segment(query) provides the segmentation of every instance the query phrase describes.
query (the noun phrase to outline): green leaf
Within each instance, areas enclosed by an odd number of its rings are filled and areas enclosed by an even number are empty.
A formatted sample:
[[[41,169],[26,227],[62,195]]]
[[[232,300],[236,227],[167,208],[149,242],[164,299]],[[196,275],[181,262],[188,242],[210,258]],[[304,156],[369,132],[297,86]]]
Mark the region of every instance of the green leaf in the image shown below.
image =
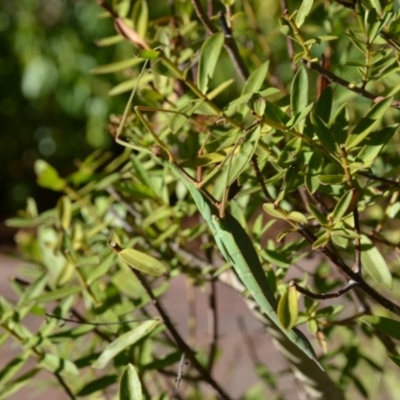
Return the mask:
[[[141,383],[138,375],[133,365],[132,364],[128,364],[122,376],[119,389],[119,400],[141,400],[143,399]]]
[[[324,122],[317,114],[313,113],[312,115],[311,113],[311,119],[315,128],[315,132],[319,139],[323,147],[327,150],[333,155],[336,151],[336,147],[334,138],[330,130],[325,124]]]
[[[349,208],[351,202],[355,193],[354,190],[349,190],[341,197],[335,207],[332,215],[335,222],[339,222],[341,219],[345,214]]]
[[[160,276],[166,274],[167,270],[163,263],[162,263],[153,257],[147,254],[130,248],[120,249],[115,247],[111,244],[113,248],[117,253],[119,258],[124,262],[133,268],[138,270],[144,273],[156,276]]]
[[[289,213],[288,212],[287,219],[300,223],[305,224],[309,223],[306,217],[302,214],[301,213],[296,211],[293,211]]]
[[[143,50],[139,52],[139,57],[145,59],[155,59],[159,57],[160,53],[160,51],[152,50]]]
[[[366,316],[362,316],[359,320],[364,323],[365,323],[394,338],[400,341],[400,322],[395,320],[384,317],[378,316],[368,315]]]
[[[46,369],[51,372],[66,373],[71,375],[78,376],[80,372],[74,363],[66,359],[61,358],[53,354],[47,353],[39,360],[38,366]]]
[[[108,93],[109,96],[114,96],[130,91],[136,87],[139,83],[139,81],[137,77],[134,78],[126,81],[125,81],[117,85],[111,89]],[[144,84],[153,79],[154,78],[149,75],[145,75],[141,77],[140,82],[141,85]]]
[[[314,250],[318,249],[318,248],[327,246],[328,245],[330,240],[330,236],[328,232],[327,232],[322,235],[313,243],[312,248]]]
[[[278,316],[281,323],[284,328],[288,330],[292,329],[296,324],[298,316],[298,306],[297,291],[295,286],[290,286],[286,291],[281,298],[278,304],[277,311]]]
[[[325,215],[315,206],[311,203],[308,203],[307,205],[310,211],[314,217],[318,222],[320,224],[323,226],[327,225],[328,223],[328,221]]]
[[[315,193],[318,189],[320,182],[319,177],[322,171],[323,167],[323,158],[322,154],[318,151],[314,151],[310,159],[306,168],[305,179],[305,184],[307,189],[311,194]]]
[[[295,22],[297,26],[297,28],[300,28],[303,24],[311,9],[313,5],[314,0],[303,0],[301,3],[299,10],[296,16]]]
[[[204,43],[201,49],[200,53],[200,57],[198,71],[198,86],[202,93],[206,94],[208,90],[210,81],[214,73],[217,63],[220,54],[224,43],[224,35],[221,33],[216,33],[209,37]]]
[[[120,35],[114,35],[116,36],[107,37],[95,40],[95,44],[100,47],[105,47],[113,45],[123,41],[125,39]]]
[[[366,168],[370,167],[382,149],[389,141],[393,136],[400,124],[396,124],[384,128],[376,132],[372,133],[367,142],[360,151],[355,159],[362,161]]]
[[[266,61],[256,68],[250,75],[244,86],[240,98],[235,100],[243,99],[249,96],[248,101],[252,95],[260,90],[262,86],[265,81],[268,71],[269,67],[269,61]],[[239,107],[238,112],[243,115],[246,109],[246,105],[242,105],[244,106]],[[236,102],[234,101],[232,103]]]
[[[362,265],[367,271],[374,280],[379,284],[385,287],[386,289],[391,290],[393,285],[392,278],[391,274],[384,258],[378,249],[370,239],[366,235],[361,235],[361,257]]]
[[[134,3],[132,14],[133,28],[139,35],[143,39],[146,35],[149,16],[149,12],[147,2],[144,0],[138,0]]]
[[[135,66],[143,62],[143,60],[144,59],[135,57],[136,58],[132,58],[125,60],[109,64],[99,66],[94,68],[90,70],[90,73],[95,74],[105,74],[118,72]]]
[[[271,203],[264,203],[263,206],[264,211],[268,213],[270,215],[277,218],[287,220],[287,213],[282,210],[278,207]]]
[[[156,326],[160,324],[160,320],[150,320],[144,322],[131,331],[127,332],[120,336],[108,345],[95,362],[92,367],[96,369],[101,369],[105,367],[115,356],[127,347],[132,345],[142,338],[148,335]]]
[[[1,388],[0,395],[0,399],[3,400],[9,400],[12,394],[16,392],[26,385],[27,384],[32,382],[32,378],[40,371],[40,369],[35,367],[13,381],[8,383],[7,384],[6,386]]]
[[[346,181],[346,179],[344,175],[320,175],[318,178],[321,184],[326,185],[337,185],[342,183]]]
[[[316,311],[316,317],[319,317],[328,318],[340,313],[345,307],[345,306],[341,304],[336,304],[338,305],[333,305],[322,308]]]
[[[88,285],[90,285],[103,276],[105,276],[113,264],[115,260],[115,254],[111,252],[100,264],[96,266],[96,268],[91,269],[91,272],[87,275],[87,279],[86,280]]]
[[[307,107],[308,101],[308,77],[307,72],[304,68],[300,68],[293,79],[291,87],[290,102],[292,114],[293,117],[300,113]],[[302,120],[298,125],[299,132],[303,132],[305,120]]]
[[[328,124],[330,120],[330,118],[332,107],[332,90],[330,86],[327,86],[323,91],[316,104],[315,109],[315,114],[319,116],[322,121],[326,124]]]
[[[252,94],[258,92],[261,88],[263,84],[264,83],[268,72],[269,66],[269,61],[266,61],[256,68],[250,75],[243,88],[241,95]]]
[[[51,301],[58,300],[66,297],[80,292],[81,288],[78,286],[65,286],[59,289],[51,291],[33,298],[31,299],[34,300],[37,304],[40,303],[47,303]]]
[[[55,191],[61,191],[66,185],[66,181],[59,176],[56,170],[45,161],[40,159],[35,161],[34,167],[37,177],[37,183],[41,186],[45,188],[51,189]]]
[[[266,101],[266,106],[264,114],[264,122],[274,128],[280,129],[281,128],[277,125],[281,125],[286,126],[289,121],[289,117],[278,107],[273,103]]]
[[[29,357],[29,353],[25,352],[11,361],[0,370],[0,388],[5,386],[10,379],[12,379],[25,364]]]
[[[250,161],[254,154],[261,134],[261,126],[259,125],[245,135],[243,144],[239,148],[236,154],[232,155],[232,159],[228,159],[223,168],[221,173],[228,173],[227,186],[229,187],[238,177],[249,165]]]
[[[65,230],[69,229],[71,223],[72,213],[72,205],[70,199],[66,196],[62,196],[59,200],[57,204],[57,208],[58,210],[60,223],[62,228]]]
[[[17,304],[20,306],[23,306],[29,304],[32,299],[33,298],[38,297],[44,291],[46,286],[48,282],[48,276],[45,272],[44,274],[36,279],[33,283],[28,286],[20,298]]]
[[[235,82],[234,79],[230,79],[220,84],[210,92],[208,93],[207,98],[211,100],[218,96],[221,93]]]
[[[382,119],[386,112],[390,107],[394,97],[390,97],[381,101],[373,106],[364,117],[358,123],[354,128],[352,132],[349,136],[346,141],[345,146],[348,151],[362,142],[370,134],[372,130],[376,125]]]

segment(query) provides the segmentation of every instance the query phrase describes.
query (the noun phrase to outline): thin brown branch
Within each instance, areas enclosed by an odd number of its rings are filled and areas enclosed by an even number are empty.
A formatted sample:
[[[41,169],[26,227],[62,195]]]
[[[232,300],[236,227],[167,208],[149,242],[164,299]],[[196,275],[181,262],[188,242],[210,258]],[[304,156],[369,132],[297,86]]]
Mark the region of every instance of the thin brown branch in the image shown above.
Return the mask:
[[[357,282],[351,281],[344,287],[341,289],[337,291],[329,293],[322,294],[313,292],[306,289],[299,285],[294,281],[289,282],[289,286],[294,286],[298,292],[299,292],[313,299],[325,300],[327,299],[338,298],[352,289],[357,286]]]
[[[363,279],[361,275],[354,271],[337,255],[335,250],[331,244],[319,250],[348,278],[350,282],[355,282],[358,288],[382,306],[400,317],[400,307],[396,304],[382,295],[374,289]],[[315,236],[306,226],[302,225],[299,229],[299,233],[311,244],[315,242],[317,238]]]
[[[243,81],[246,81],[249,76],[249,73],[245,64],[239,52],[236,42],[233,37],[231,30],[226,22],[225,18],[223,14],[219,14],[220,19],[222,23],[222,27],[225,35],[225,47],[228,52],[230,57],[236,68],[239,75]],[[192,0],[192,3],[195,10],[197,16],[206,28],[209,34],[213,34],[219,32],[215,25],[211,21],[205,12],[201,3],[200,0]]]
[[[325,77],[328,81],[336,83],[349,90],[373,101],[377,103],[383,100],[385,98],[382,96],[377,96],[371,92],[364,89],[356,86],[350,82],[343,79],[329,71],[325,69],[320,65],[318,63],[309,61],[305,59],[302,59],[302,62],[310,69]],[[390,107],[400,110],[400,101],[393,100]]]
[[[135,275],[153,302],[154,305],[161,317],[168,330],[174,339],[177,345],[186,356],[194,367],[199,373],[204,381],[208,383],[218,394],[221,399],[230,400],[230,397],[202,365],[197,359],[194,352],[187,344],[176,329],[158,298],[154,294],[150,286],[142,275],[131,267],[131,270]]]
[[[396,181],[381,177],[379,177],[375,175],[360,171],[358,171],[357,174],[368,178],[374,180],[393,186],[398,187],[400,186],[400,182]]]
[[[286,35],[286,45],[288,53],[288,56],[291,61],[291,68],[293,72],[296,72],[297,68],[297,64],[293,62],[295,54],[293,41],[290,36]],[[283,13],[288,9],[288,4],[287,0],[280,0],[282,14]]]
[[[269,194],[265,184],[264,181],[262,174],[259,167],[257,159],[257,155],[253,155],[251,159],[251,164],[255,173],[256,177],[257,180],[263,193],[267,200],[272,202],[273,200]]]
[[[208,324],[210,331],[211,342],[208,354],[207,370],[211,373],[213,368],[216,357],[218,346],[218,320],[217,297],[217,289],[216,280],[212,279],[210,282],[210,288],[208,310],[208,314],[209,324]]]
[[[205,12],[202,5],[200,0],[192,0],[192,4],[196,13],[197,16],[206,28],[209,34],[217,33],[219,31],[218,30],[213,24]]]
[[[221,24],[225,37],[225,47],[230,56],[231,59],[234,64],[239,75],[243,82],[247,80],[249,76],[249,72],[243,59],[240,54],[237,44],[233,36],[231,28],[227,23],[224,15],[221,11],[218,15],[220,19]]]

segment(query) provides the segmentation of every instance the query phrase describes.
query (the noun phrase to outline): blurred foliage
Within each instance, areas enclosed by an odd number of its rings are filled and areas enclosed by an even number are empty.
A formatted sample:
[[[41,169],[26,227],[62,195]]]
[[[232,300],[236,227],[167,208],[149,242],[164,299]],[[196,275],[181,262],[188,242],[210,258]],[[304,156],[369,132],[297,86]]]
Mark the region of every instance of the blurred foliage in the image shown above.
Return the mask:
[[[19,1],[5,0],[0,3],[0,121],[2,128],[0,139],[0,184],[2,188],[0,203],[1,215],[9,215],[25,204],[27,196],[35,196],[41,209],[51,207],[56,198],[53,193],[40,189],[35,183],[33,164],[37,158],[47,159],[62,172],[67,173],[73,169],[74,160],[84,157],[96,148],[109,148],[112,142],[106,131],[108,113],[123,106],[119,99],[110,99],[107,93],[113,80],[89,74],[90,70],[99,64],[127,57],[131,52],[131,47],[122,44],[116,48],[101,48],[95,44],[96,40],[111,33],[113,28],[108,22],[95,17],[101,11],[95,1],[51,0],[25,0]]]
[[[288,3],[286,12],[278,1],[209,2],[202,23],[192,6],[206,5],[197,1],[160,2],[160,9],[154,10],[152,1],[125,1],[107,2],[101,16],[111,28],[113,18],[120,35],[110,30],[97,43],[124,49],[123,57],[110,57],[92,70],[95,77],[105,73],[118,74],[115,84],[106,88],[112,94],[132,93],[125,109],[117,100],[116,113],[110,117],[110,133],[126,148],[117,156],[98,151],[82,160],[70,174],[57,172],[56,163],[36,159],[34,166],[39,184],[62,195],[56,207],[42,213],[30,197],[25,210],[7,224],[20,229],[16,237],[23,263],[10,285],[19,298],[14,302],[0,296],[0,346],[10,339],[18,342],[22,352],[0,371],[0,398],[5,398],[29,383],[42,368],[52,374],[69,398],[153,398],[238,398],[218,380],[219,332],[215,330],[208,346],[193,349],[174,326],[174,315],[163,306],[163,297],[173,278],[184,275],[190,284],[209,290],[210,310],[218,321],[217,307],[213,302],[216,279],[240,292],[255,316],[261,320],[288,367],[274,374],[268,360],[255,359],[254,370],[260,381],[256,387],[243,387],[242,399],[286,398],[278,383],[286,375],[298,380],[296,390],[314,399],[398,398],[399,334],[399,283],[399,141],[397,136],[399,116],[399,6],[375,0],[350,3],[308,1]],[[233,271],[240,256],[249,264],[255,247],[268,281],[257,294],[244,279],[247,275],[257,281],[250,264],[239,282]],[[324,370],[298,350],[300,345],[285,332],[296,324],[307,332]],[[310,257],[318,259],[317,267],[301,273],[298,283],[288,284],[288,272]],[[30,79],[26,68],[22,88],[26,95],[48,90]],[[51,84],[51,63],[42,60],[31,69],[45,70]],[[273,311],[260,313],[261,293],[267,297]],[[40,327],[29,330],[25,318],[29,315],[38,318]],[[86,325],[59,325],[57,318],[71,319]],[[229,220],[241,225],[240,238],[229,226]],[[23,374],[29,355],[37,362]],[[232,26],[233,42],[225,19],[217,16],[220,10]],[[230,234],[238,240],[236,248],[225,239]],[[282,324],[271,323],[276,310]],[[201,177],[201,187],[188,176]],[[224,205],[232,215],[223,218]],[[202,203],[203,196],[218,204]],[[334,305],[323,301],[335,297]],[[174,387],[175,377],[182,387]],[[212,224],[219,218],[219,229]]]

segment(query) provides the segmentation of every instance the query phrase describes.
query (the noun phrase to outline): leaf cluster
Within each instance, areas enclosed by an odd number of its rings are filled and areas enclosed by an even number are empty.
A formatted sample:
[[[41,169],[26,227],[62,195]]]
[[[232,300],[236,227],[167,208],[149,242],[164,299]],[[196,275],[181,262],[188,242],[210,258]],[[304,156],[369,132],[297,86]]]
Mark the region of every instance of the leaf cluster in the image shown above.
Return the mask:
[[[223,399],[231,396],[213,377],[218,341],[195,354],[173,325],[162,300],[172,278],[184,274],[192,285],[212,289],[217,280],[229,284],[230,265],[222,262],[207,226],[201,220],[186,187],[169,171],[161,167],[153,152],[161,152],[179,165],[203,192],[237,219],[252,239],[278,303],[277,312],[283,327],[302,326],[319,349],[324,372],[296,364],[289,350],[281,349],[289,366],[305,374],[302,386],[314,395],[339,396],[357,393],[364,398],[375,398],[385,390],[395,398],[392,387],[399,359],[397,344],[399,323],[390,311],[397,313],[399,276],[398,249],[400,242],[396,221],[399,217],[398,104],[399,49],[396,36],[400,10],[381,2],[303,2],[297,13],[275,7],[271,17],[263,19],[264,3],[246,1],[241,5],[224,1],[221,27],[203,11],[200,2],[175,2],[169,17],[153,15],[147,1],[104,3],[104,17],[113,18],[118,34],[98,41],[102,45],[115,45],[125,40],[135,47],[135,57],[93,69],[96,74],[125,71],[128,78],[110,90],[111,96],[133,91],[124,114],[110,117],[110,131],[127,149],[118,157],[97,153],[85,159],[69,177],[60,177],[56,170],[42,160],[35,163],[39,184],[63,194],[55,209],[39,214],[34,201],[8,224],[21,228],[16,238],[24,263],[11,285],[20,299],[14,304],[1,297],[1,344],[10,337],[19,342],[23,352],[0,371],[0,385],[5,397],[21,388],[42,368],[52,372],[71,398],[99,393],[120,380],[120,398],[172,398],[171,379],[184,380],[184,398],[215,396],[200,384],[206,381]],[[263,389],[249,388],[244,399],[265,399],[265,391],[279,399],[277,377],[263,365],[256,368]],[[88,322],[125,322],[121,325],[96,325],[60,326],[57,318],[43,319],[46,314]],[[26,327],[24,318],[34,314],[42,321],[35,333]],[[15,379],[30,354],[38,361],[34,368]],[[289,285],[289,272],[297,271],[296,283]],[[183,357],[190,359],[192,370],[186,373]],[[149,310],[154,303],[162,322]],[[315,268],[307,267],[310,257],[317,262]],[[259,315],[270,334],[267,317]],[[339,298],[334,304],[325,304],[327,298]],[[101,368],[101,377],[93,374],[92,368]],[[242,286],[233,286],[246,298]]]

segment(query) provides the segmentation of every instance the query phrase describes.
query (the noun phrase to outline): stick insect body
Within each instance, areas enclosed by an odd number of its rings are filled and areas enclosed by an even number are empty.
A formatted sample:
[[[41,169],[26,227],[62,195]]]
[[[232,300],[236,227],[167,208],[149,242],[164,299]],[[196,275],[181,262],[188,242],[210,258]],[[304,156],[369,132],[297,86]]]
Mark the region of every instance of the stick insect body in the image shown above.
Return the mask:
[[[311,359],[315,361],[322,370],[311,345],[306,337],[297,329],[286,330],[280,323],[276,310],[276,300],[270,287],[264,270],[251,240],[239,222],[229,213],[224,211],[224,203],[227,197],[225,192],[223,196],[222,206],[215,201],[211,195],[176,162],[175,158],[152,129],[149,123],[141,112],[141,107],[135,107],[135,111],[141,121],[158,144],[152,147],[151,152],[156,159],[172,171],[187,188],[196,204],[199,211],[212,232],[218,247],[227,262],[232,263],[234,269],[244,285],[263,312],[281,333],[299,349]],[[115,140],[122,145],[136,150],[149,152],[149,150],[120,139],[124,124],[131,106],[135,91],[134,89],[125,108]]]
[[[165,153],[159,147],[153,147],[153,152],[162,163],[173,171],[180,181],[182,181],[190,193],[204,219],[208,225],[215,239],[219,249],[227,262],[231,262],[237,274],[246,288],[260,307],[265,315],[284,333],[286,337],[298,347],[309,357],[317,362],[315,354],[307,338],[298,329],[287,330],[281,326],[279,319],[276,313],[276,300],[273,294],[255,249],[249,237],[241,225],[230,213],[226,212],[222,219],[219,215],[219,208],[211,202],[210,197],[206,192],[197,188],[192,179],[188,179],[187,173],[171,160],[165,157]]]

